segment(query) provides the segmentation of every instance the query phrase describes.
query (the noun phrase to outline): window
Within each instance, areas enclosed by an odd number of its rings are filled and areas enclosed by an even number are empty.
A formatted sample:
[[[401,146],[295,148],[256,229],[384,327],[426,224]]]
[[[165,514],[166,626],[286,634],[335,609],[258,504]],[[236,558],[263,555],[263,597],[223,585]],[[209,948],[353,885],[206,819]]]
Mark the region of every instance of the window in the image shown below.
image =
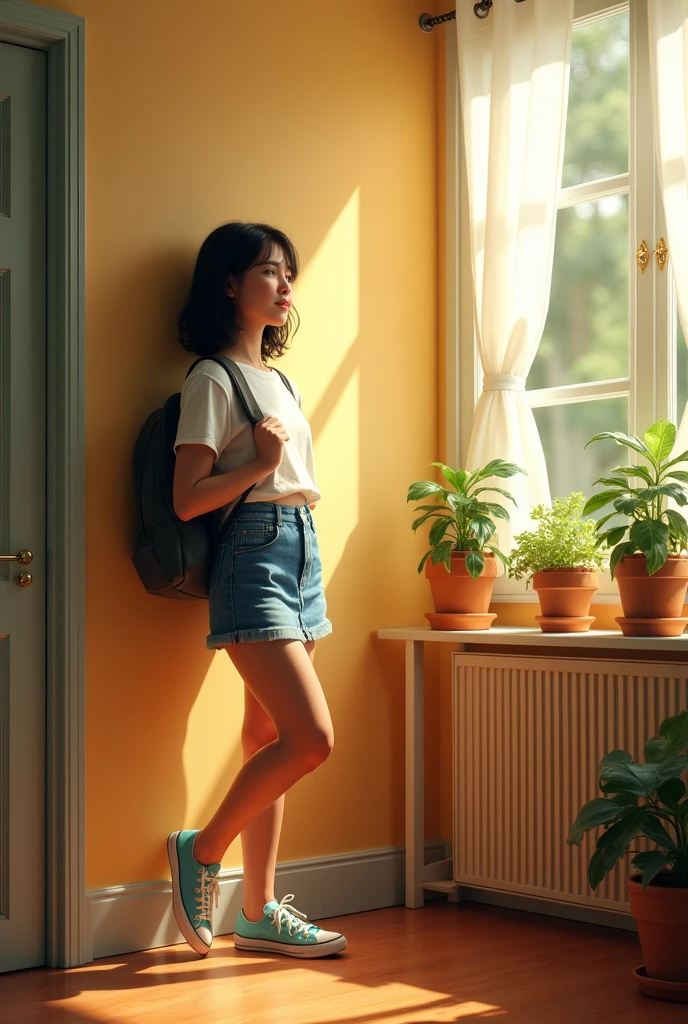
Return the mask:
[[[540,347],[527,380],[527,392],[544,448],[552,497],[578,490],[591,494],[594,480],[628,457],[610,440],[585,448],[586,442],[603,429],[641,432],[663,415],[678,423],[688,400],[688,352],[678,322],[670,261],[661,272],[653,251],[665,233],[660,192],[655,183],[655,156],[648,60],[647,0],[619,3],[602,0],[577,0],[575,6],[565,150],[549,310]],[[450,231],[453,208],[465,209],[466,193],[456,106],[450,101],[456,73],[456,41],[447,38],[447,131],[456,130],[456,145],[447,146],[448,294],[454,244],[461,269],[458,310],[447,307],[447,432],[456,431],[456,462],[465,460],[474,408],[481,388],[481,373],[475,346],[469,252],[462,232]],[[500,578],[494,592],[505,600],[524,593],[523,585]],[[650,258],[644,274],[637,264],[636,251],[644,241]],[[449,413],[452,400],[461,410],[453,421]],[[602,582],[599,594],[614,592],[608,581]],[[449,350],[458,345],[456,357]]]
[[[630,389],[629,136],[630,108],[629,69],[629,15],[628,10],[574,24],[562,188],[560,193],[550,303],[542,341],[526,383],[545,454],[552,497],[562,496],[575,489],[588,492],[593,480],[612,468],[616,445],[598,444],[585,450],[585,443],[597,432],[607,429],[628,430]]]

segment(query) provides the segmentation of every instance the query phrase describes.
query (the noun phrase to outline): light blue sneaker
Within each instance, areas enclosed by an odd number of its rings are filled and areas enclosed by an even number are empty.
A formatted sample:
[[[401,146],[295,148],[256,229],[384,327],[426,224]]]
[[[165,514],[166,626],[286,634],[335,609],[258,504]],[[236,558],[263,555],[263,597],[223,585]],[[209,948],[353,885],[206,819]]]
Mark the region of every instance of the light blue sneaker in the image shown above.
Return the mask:
[[[219,885],[216,876],[220,869],[220,864],[202,865],[193,857],[193,843],[198,830],[184,830],[171,833],[168,838],[167,847],[172,876],[173,910],[176,922],[184,938],[197,953],[205,956],[209,951],[213,941],[212,924],[213,909],[217,908],[219,899]]]
[[[247,921],[242,908],[237,918],[234,937],[235,948],[242,951],[275,952],[290,956],[305,958],[321,957],[340,952],[347,948],[347,940],[342,934],[321,929],[307,921],[306,916],[287,903],[295,896],[289,893],[279,904],[275,899],[265,904],[263,918],[257,922]]]

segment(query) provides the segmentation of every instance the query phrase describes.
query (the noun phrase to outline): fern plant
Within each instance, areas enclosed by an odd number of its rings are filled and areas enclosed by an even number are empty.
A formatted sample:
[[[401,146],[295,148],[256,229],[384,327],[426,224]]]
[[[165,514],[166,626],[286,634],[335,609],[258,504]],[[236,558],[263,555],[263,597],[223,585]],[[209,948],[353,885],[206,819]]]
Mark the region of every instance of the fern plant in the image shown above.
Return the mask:
[[[515,545],[511,552],[509,576],[518,580],[526,577],[526,587],[530,586],[534,573],[557,569],[601,569],[605,563],[605,556],[599,546],[594,521],[582,519],[585,497],[581,492],[574,492],[567,496],[554,499],[551,507],[540,504],[532,509],[531,518],[539,525],[533,530],[520,533],[514,537]]]
[[[483,483],[490,478],[506,478],[526,472],[514,464],[495,458],[483,468],[470,471],[451,468],[440,462],[430,463],[440,468],[449,487],[427,480],[414,481],[408,488],[407,501],[417,501],[427,497],[435,497],[435,504],[421,505],[413,511],[424,513],[411,524],[414,532],[428,521],[435,520],[429,532],[430,549],[424,554],[418,567],[420,574],[429,556],[434,564],[444,563],[447,571],[451,572],[451,555],[453,551],[466,552],[465,566],[472,578],[476,578],[484,571],[484,550],[489,550],[499,557],[508,570],[510,560],[497,546],[495,518],[509,522],[509,513],[503,505],[480,497],[486,493],[497,493],[516,504],[514,497],[508,491]]]

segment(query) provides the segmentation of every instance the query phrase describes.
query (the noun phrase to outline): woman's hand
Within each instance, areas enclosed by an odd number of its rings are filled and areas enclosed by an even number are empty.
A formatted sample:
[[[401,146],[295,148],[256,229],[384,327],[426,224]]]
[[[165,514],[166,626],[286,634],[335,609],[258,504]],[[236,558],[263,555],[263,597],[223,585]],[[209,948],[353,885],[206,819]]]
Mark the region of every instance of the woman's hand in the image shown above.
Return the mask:
[[[275,416],[267,416],[258,422],[254,428],[254,438],[258,454],[257,459],[267,472],[272,472],[280,465],[284,442],[289,440],[289,436],[281,422]]]

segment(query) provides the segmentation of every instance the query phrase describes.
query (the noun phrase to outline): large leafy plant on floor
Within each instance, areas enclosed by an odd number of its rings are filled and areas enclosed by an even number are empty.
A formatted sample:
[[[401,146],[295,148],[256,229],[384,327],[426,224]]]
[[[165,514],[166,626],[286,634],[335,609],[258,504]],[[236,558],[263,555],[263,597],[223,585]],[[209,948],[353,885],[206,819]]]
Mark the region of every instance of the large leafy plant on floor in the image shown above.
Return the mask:
[[[587,831],[604,825],[589,864],[588,878],[593,891],[626,852],[631,841],[640,836],[648,837],[658,849],[637,853],[630,863],[640,872],[643,889],[653,881],[679,888],[688,888],[688,800],[681,776],[688,767],[688,712],[682,712],[661,722],[658,735],[645,743],[645,763],[635,763],[629,753],[617,749],[605,756],[600,764],[599,787],[604,795],[588,802],[580,811],[568,837],[568,844],[579,845]]]
[[[606,485],[607,489],[592,496],[583,508],[583,516],[610,505],[614,508],[596,523],[599,543],[613,548],[610,558],[610,572],[613,579],[615,567],[627,555],[640,553],[645,555],[648,575],[652,575],[664,565],[669,554],[679,554],[688,547],[688,523],[681,513],[665,506],[666,499],[671,498],[679,506],[688,505],[688,472],[677,467],[688,460],[688,450],[671,459],[676,437],[676,425],[662,419],[651,426],[642,438],[618,432],[605,432],[595,435],[588,444],[607,438],[640,454],[650,466],[634,465],[619,466],[611,470],[612,476],[600,478],[594,482]],[[628,518],[629,523],[604,530],[604,525],[618,513]]]
[[[509,521],[509,513],[501,503],[483,500],[480,496],[490,492],[499,494],[516,504],[514,497],[506,490],[484,484],[490,478],[506,478],[526,472],[516,465],[496,458],[483,468],[470,471],[459,469],[455,470],[438,461],[430,464],[440,468],[449,487],[427,480],[415,481],[408,488],[407,502],[416,501],[433,496],[437,503],[417,507],[414,511],[424,513],[411,524],[414,531],[433,518],[429,536],[431,547],[424,555],[418,567],[420,574],[429,556],[434,564],[444,563],[447,571],[451,572],[451,555],[453,551],[466,552],[466,569],[474,580],[482,573],[484,566],[484,550],[489,550],[499,557],[508,569],[509,561],[496,545],[496,526],[493,518]]]

